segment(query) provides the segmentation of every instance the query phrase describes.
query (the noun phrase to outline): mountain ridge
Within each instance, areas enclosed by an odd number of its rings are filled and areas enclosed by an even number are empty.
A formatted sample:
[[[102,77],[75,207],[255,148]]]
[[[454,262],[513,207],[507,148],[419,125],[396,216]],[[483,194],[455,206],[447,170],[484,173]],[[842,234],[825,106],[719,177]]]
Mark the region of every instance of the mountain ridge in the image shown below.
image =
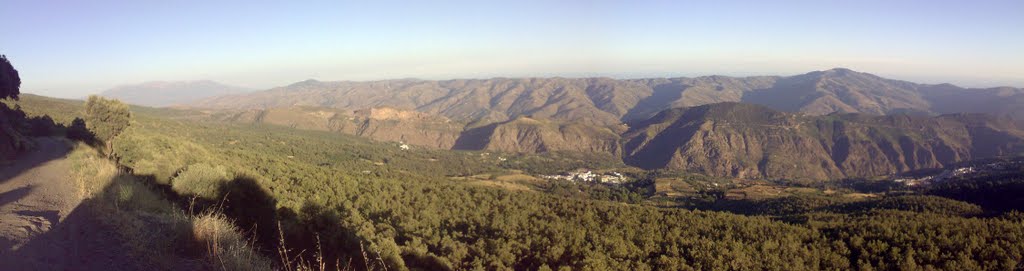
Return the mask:
[[[834,112],[853,112],[877,114],[906,113],[934,115],[959,112],[984,113],[1024,117],[1024,90],[1010,87],[980,88],[964,88],[949,84],[930,85],[883,78],[879,76],[843,68],[838,68],[790,76],[757,76],[739,77],[717,76],[633,79],[589,78],[507,78],[432,80],[408,79],[365,81],[325,81],[308,80],[263,91],[202,99],[188,106],[200,108],[241,109],[262,109],[295,105],[328,107],[352,110],[384,106],[439,115],[478,126],[510,120],[523,115],[602,125],[612,125],[646,118],[664,109],[724,102],[741,102],[765,105],[778,110],[822,115]]]

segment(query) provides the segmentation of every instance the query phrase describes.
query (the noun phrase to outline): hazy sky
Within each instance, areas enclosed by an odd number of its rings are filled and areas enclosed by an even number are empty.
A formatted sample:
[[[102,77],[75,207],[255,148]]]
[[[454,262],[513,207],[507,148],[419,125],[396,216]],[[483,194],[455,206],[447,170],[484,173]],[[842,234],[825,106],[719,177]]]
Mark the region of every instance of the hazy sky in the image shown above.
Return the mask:
[[[0,54],[6,54],[21,74],[24,92],[63,97],[81,97],[116,85],[146,81],[209,79],[246,87],[267,88],[312,78],[323,80],[364,80],[414,77],[428,79],[537,76],[608,76],[620,78],[711,75],[789,75],[841,66],[893,78],[929,83],[948,82],[968,86],[1024,85],[1024,1],[853,0],[849,1],[510,1],[329,1],[319,2],[283,1],[76,1],[0,0]]]

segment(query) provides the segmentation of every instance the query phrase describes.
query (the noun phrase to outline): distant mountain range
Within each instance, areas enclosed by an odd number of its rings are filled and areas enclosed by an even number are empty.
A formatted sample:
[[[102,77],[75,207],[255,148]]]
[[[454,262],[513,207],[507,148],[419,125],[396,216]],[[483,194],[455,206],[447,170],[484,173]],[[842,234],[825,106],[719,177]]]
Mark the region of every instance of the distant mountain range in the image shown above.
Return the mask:
[[[962,88],[947,84],[930,85],[887,79],[842,68],[791,76],[666,78],[622,80],[603,78],[541,78],[431,81],[419,80],[394,80],[363,82],[324,82],[309,80],[270,90],[208,98],[190,104],[195,108],[213,109],[210,117],[227,121],[270,124],[338,132],[443,149],[486,150],[521,152],[576,151],[620,154],[627,163],[644,168],[667,168],[746,178],[781,178],[817,180],[880,175],[941,166],[969,159],[1024,153],[1024,133],[1017,119],[1024,119],[1024,90],[1009,87],[978,89]]]
[[[740,102],[764,105],[777,110],[821,115],[835,112],[881,114],[901,113],[920,114],[979,113],[1024,117],[1024,90],[1017,88],[963,88],[948,84],[930,85],[882,78],[871,74],[839,68],[786,77],[773,76],[743,77],[710,76],[691,78],[667,78],[618,80],[606,78],[539,78],[426,81],[409,79],[361,82],[324,82],[309,80],[264,91],[204,99],[190,105],[206,108],[259,109],[292,106],[313,106],[353,110],[377,107],[389,107],[444,116],[453,120],[480,125],[511,120],[523,116],[606,125],[645,119],[664,109],[724,102]]]
[[[191,103],[201,99],[231,94],[238,94],[252,91],[245,88],[225,85],[217,82],[206,80],[200,80],[198,81],[155,81],[136,84],[119,86],[103,92],[100,95],[105,97],[118,99],[128,103],[132,104],[156,107],[161,107]]]

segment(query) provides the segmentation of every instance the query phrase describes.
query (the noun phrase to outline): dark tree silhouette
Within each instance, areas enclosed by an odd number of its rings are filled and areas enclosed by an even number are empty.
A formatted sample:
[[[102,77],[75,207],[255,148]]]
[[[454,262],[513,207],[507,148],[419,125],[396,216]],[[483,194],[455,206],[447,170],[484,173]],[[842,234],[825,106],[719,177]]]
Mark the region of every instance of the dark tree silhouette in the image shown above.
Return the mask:
[[[0,55],[0,99],[4,99],[11,98],[17,100],[20,90],[21,81],[17,70],[12,65],[5,55]]]

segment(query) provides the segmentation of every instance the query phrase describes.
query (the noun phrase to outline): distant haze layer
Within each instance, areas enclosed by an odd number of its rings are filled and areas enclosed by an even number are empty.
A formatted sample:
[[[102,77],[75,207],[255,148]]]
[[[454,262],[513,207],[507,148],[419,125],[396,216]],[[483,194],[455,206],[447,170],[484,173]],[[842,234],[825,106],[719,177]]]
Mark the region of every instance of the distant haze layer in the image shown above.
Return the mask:
[[[242,93],[250,90],[245,88],[230,86],[207,80],[199,81],[180,81],[172,82],[156,81],[137,84],[120,86],[103,92],[101,96],[118,99],[131,104],[158,107],[162,107],[189,103],[200,99],[217,96]]]

